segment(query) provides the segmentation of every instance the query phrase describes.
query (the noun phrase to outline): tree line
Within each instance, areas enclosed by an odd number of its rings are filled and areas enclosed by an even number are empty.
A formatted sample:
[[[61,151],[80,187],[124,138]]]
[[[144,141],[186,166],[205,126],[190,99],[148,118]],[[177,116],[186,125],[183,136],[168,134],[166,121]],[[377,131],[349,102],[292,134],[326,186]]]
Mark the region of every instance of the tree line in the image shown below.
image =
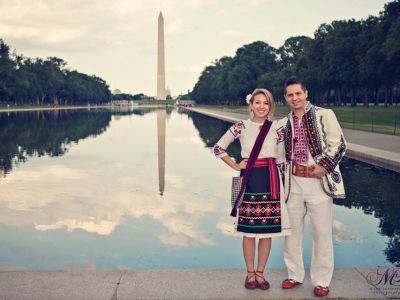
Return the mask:
[[[141,97],[145,95],[142,93],[136,94],[134,95],[126,93],[121,93],[119,94],[113,94],[112,96],[112,100],[131,100],[136,101],[134,100],[139,100],[143,99]]]
[[[93,75],[91,76],[67,68],[67,62],[60,58],[54,57],[49,57],[45,60],[40,58],[29,58],[15,52],[17,51],[10,52],[10,47],[0,38],[0,104],[29,105],[74,105],[99,104],[111,101],[111,92],[108,85],[103,79]]]
[[[245,96],[258,87],[263,87],[269,89],[278,101],[283,101],[283,87],[287,78],[294,74],[306,82],[309,93],[309,100],[318,105],[349,105],[354,106],[360,103],[364,105],[384,103],[385,107],[397,103],[400,84],[400,0],[396,0],[386,4],[378,16],[370,16],[364,20],[357,21],[353,19],[349,20],[334,21],[330,24],[323,23],[315,32],[313,38],[302,36],[290,37],[277,49],[262,41],[257,41],[239,48],[234,57],[225,56],[216,60],[204,69],[190,94],[191,98],[200,104],[244,105]]]

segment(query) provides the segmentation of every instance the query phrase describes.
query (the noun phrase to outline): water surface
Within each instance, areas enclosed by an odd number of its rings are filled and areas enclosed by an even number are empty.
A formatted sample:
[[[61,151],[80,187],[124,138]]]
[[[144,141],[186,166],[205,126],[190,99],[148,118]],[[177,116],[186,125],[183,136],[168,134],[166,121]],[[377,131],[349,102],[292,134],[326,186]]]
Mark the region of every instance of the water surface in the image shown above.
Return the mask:
[[[229,123],[198,114],[168,109],[145,108],[132,111],[109,111],[105,110],[1,113],[0,121],[0,270],[106,269],[195,268],[243,268],[241,237],[233,235],[233,220],[230,216],[230,179],[238,174],[212,155],[212,146],[229,127]],[[397,192],[400,187],[400,177],[398,173],[345,158],[341,166],[348,198],[334,203],[334,246],[336,267],[368,267],[400,265],[399,224],[400,201]],[[267,267],[283,268],[283,238],[275,238]],[[311,252],[311,231],[309,221],[306,217],[304,261],[309,267]],[[228,153],[236,159],[240,159],[240,148],[237,142],[228,149]]]

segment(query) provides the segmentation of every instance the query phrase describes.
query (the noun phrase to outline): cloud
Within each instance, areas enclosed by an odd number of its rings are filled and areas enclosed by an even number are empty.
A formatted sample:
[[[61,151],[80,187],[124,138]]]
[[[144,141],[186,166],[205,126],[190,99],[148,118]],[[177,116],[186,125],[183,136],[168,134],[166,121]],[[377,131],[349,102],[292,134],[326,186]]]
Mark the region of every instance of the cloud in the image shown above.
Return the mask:
[[[339,242],[350,242],[355,241],[359,243],[363,242],[364,237],[363,235],[359,233],[357,228],[353,228],[339,221],[335,220],[333,220],[333,231],[334,239]]]
[[[173,173],[166,173],[165,176],[166,181],[170,183],[174,188],[178,189],[182,189],[185,185],[185,183],[188,183],[188,179],[181,176],[177,174]]]
[[[201,7],[210,7],[214,6],[218,4],[218,0],[206,0],[208,1],[202,0],[186,0],[182,1],[176,1],[178,2],[182,2],[187,6],[193,8],[197,8],[197,9]]]
[[[237,30],[233,30],[229,29],[221,31],[218,35],[222,37],[235,39],[235,42],[237,42],[241,45],[247,44],[252,42],[256,40],[268,40],[276,31],[276,27],[274,26],[267,26],[267,27],[260,29],[249,31]]]
[[[209,246],[215,244],[198,224],[204,213],[217,211],[217,206],[212,199],[204,199],[200,196],[193,193],[188,193],[183,190],[177,193],[169,193],[164,195],[161,201],[154,201],[156,196],[153,192],[152,184],[143,177],[130,177],[126,176],[118,177],[122,167],[118,164],[109,164],[107,177],[115,175],[118,179],[109,183],[106,179],[100,186],[101,178],[92,181],[90,175],[101,176],[101,165],[97,170],[94,166],[89,173],[77,168],[69,168],[58,165],[42,167],[40,171],[26,171],[18,170],[11,173],[0,182],[0,219],[3,224],[22,227],[27,224],[34,224],[36,230],[41,231],[56,230],[64,227],[69,231],[80,229],[101,235],[109,235],[128,218],[139,218],[147,216],[160,222],[166,230],[160,237],[160,241],[167,245],[182,246],[192,245],[198,247]],[[166,173],[166,181],[176,188],[181,189],[191,180],[174,173]],[[20,188],[20,180],[28,180],[32,183],[26,188]],[[48,182],[47,176],[51,177],[52,186],[46,187],[39,181]],[[121,187],[120,184],[133,186],[131,190]],[[65,180],[75,181],[66,186]]]
[[[130,185],[134,186],[139,184],[143,181],[138,177],[121,177],[118,179],[121,183]]]
[[[198,73],[202,72],[207,65],[210,65],[210,63],[204,62],[199,64],[193,65],[184,66],[182,65],[176,65],[172,67],[167,67],[166,70],[168,72],[187,72]]]
[[[245,2],[248,7],[252,7],[252,8],[267,4],[269,2],[271,2],[271,0],[249,0]],[[242,3],[244,2],[242,1],[241,1]]]
[[[191,66],[189,69],[190,72],[197,72],[195,73],[202,72],[205,68],[206,66],[210,64],[211,63],[204,62],[196,65]]]
[[[0,35],[4,38],[22,39],[37,44],[45,43],[49,44],[70,41],[86,35],[87,33],[81,18],[77,18],[77,11],[64,8],[46,1],[6,1],[0,2]]]
[[[234,9],[239,12],[246,12],[252,10],[256,8],[264,5],[264,6],[271,2],[275,2],[277,0],[249,0],[245,1],[241,0],[236,0],[234,4],[233,6],[232,4],[233,9]]]
[[[21,271],[28,270],[28,267],[25,265],[17,263],[9,262],[2,261],[1,263],[0,261],[0,271]]]
[[[258,36],[253,32],[248,32],[244,31],[232,30],[228,29],[220,32],[219,35],[223,37],[245,37]]]
[[[120,163],[112,163],[114,164],[110,164],[107,166],[109,170],[110,171],[114,172],[115,171],[119,171],[123,169],[124,168],[124,164]]]
[[[116,267],[117,270],[129,270],[132,268],[128,266],[123,264],[117,264]]]
[[[216,12],[216,17],[225,17],[229,16],[229,14],[228,10],[224,8],[225,9],[222,9]]]
[[[238,176],[239,172],[232,169],[233,170],[223,171],[218,173],[218,177],[232,178],[233,177]]]
[[[89,2],[75,1],[50,1],[46,0],[28,1],[14,1],[6,0],[0,2],[0,34],[3,38],[22,41],[27,44],[40,46],[58,44],[63,44],[82,41],[79,45],[81,49],[91,45],[100,45],[104,44],[113,45],[121,45],[123,41],[133,36],[140,31],[140,27],[150,21],[153,16],[151,12],[154,8],[149,1],[142,1],[141,5],[127,1],[110,1],[94,0]],[[141,14],[148,15],[147,19],[140,18]]]
[[[188,239],[185,235],[181,234],[177,234],[173,235],[161,235],[160,238],[162,242],[166,245],[173,246],[187,247],[189,245],[188,240]]]
[[[44,179],[51,178],[59,178],[63,180],[85,180],[89,178],[87,173],[80,170],[76,168],[68,167],[61,165],[51,165],[45,168],[45,172],[35,171],[22,171],[24,170],[19,171],[19,176],[20,176],[31,181],[36,181],[40,182]]]
[[[190,136],[171,136],[173,137],[169,137],[166,139],[175,143],[187,143],[188,141],[192,143],[204,146],[204,143],[198,137]]]
[[[87,221],[82,221],[71,219],[61,220],[53,224],[47,225],[45,224],[41,225],[35,224],[35,229],[41,231],[53,230],[62,228],[66,227],[69,232],[79,228],[84,230],[88,232],[96,233],[100,235],[109,235],[116,227],[120,223],[105,220]]]
[[[19,176],[25,180],[29,180],[31,184],[37,183],[38,187],[42,181],[46,181],[48,178],[52,178],[54,183],[61,185],[66,181],[84,181],[88,179],[88,174],[78,169],[57,165],[50,165],[42,171],[19,171]],[[41,212],[43,207],[49,204],[52,200],[50,199],[45,191],[41,191],[42,196],[40,198],[34,190],[17,186],[12,189],[12,197],[5,199],[4,203],[7,204],[8,208],[15,211],[36,212]],[[8,178],[1,183],[5,185],[9,184]],[[19,201],[12,201],[15,197]],[[9,175],[12,179],[13,172]],[[3,194],[7,194],[7,191],[3,191]]]
[[[3,24],[0,28],[0,35],[5,39],[20,39],[30,41],[35,44],[39,44],[43,43],[48,44],[52,44],[71,41],[84,36],[84,31],[80,31],[72,29],[64,28],[60,28],[56,26],[52,26],[48,28],[45,28],[41,26],[36,28],[28,26],[21,24],[18,26],[13,25],[13,26]]]
[[[123,43],[120,39],[112,38],[108,38],[107,40],[107,44],[110,45],[116,45],[118,46],[123,44]]]
[[[229,236],[233,236],[235,235],[233,218],[231,217],[220,217],[219,221],[216,225],[216,228],[220,230],[223,234]]]
[[[181,18],[175,18],[185,11],[186,13],[215,5],[218,1],[179,0],[162,1],[152,0],[139,0],[134,2],[127,0],[106,1],[102,0],[82,1],[75,0],[57,1],[42,0],[30,1],[24,1],[2,0],[0,4],[0,36],[5,39],[12,39],[23,40],[27,43],[34,45],[53,44],[64,43],[83,40],[87,43],[121,45],[128,39],[138,39],[143,41],[148,39],[148,35],[144,34],[143,29],[148,32],[149,27],[155,32],[156,28],[156,19],[160,10],[164,10],[170,18],[165,24],[165,35],[173,35],[191,31],[190,23],[186,22]]]
[[[169,23],[168,23],[165,29],[165,35],[169,36],[170,35],[180,34],[185,32],[189,32],[191,30],[190,26],[181,19],[177,19],[173,21]]]

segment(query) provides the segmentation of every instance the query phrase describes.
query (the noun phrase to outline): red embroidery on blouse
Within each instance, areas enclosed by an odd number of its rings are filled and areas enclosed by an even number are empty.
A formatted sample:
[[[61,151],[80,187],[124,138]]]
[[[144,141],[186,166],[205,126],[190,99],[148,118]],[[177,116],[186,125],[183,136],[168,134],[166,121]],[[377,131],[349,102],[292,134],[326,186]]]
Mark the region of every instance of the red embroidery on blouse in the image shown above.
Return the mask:
[[[232,133],[235,138],[242,133],[242,129],[244,129],[244,124],[241,122],[236,122],[238,123],[234,123],[230,128],[231,133]]]
[[[218,145],[216,144],[215,143],[214,150],[214,154],[217,155],[221,154],[226,152],[226,150]]]

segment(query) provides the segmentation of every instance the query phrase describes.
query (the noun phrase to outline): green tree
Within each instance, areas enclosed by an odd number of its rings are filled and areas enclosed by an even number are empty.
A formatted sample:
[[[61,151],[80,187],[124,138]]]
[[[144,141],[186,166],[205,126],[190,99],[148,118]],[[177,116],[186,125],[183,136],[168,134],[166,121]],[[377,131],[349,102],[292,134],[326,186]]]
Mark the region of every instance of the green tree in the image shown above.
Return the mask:
[[[280,56],[282,67],[283,68],[290,66],[292,66],[298,61],[299,57],[302,52],[304,48],[304,44],[312,39],[306,36],[297,36],[295,37],[291,37],[286,40],[285,39],[284,45],[283,45],[277,50],[277,54]]]
[[[4,43],[4,41],[0,38],[0,101],[9,101],[12,92],[11,88],[15,85],[14,78],[15,66],[14,62],[10,59],[10,49],[8,45]]]
[[[384,104],[386,108],[390,99],[390,103],[392,106],[394,96],[393,89],[396,82],[399,82],[400,76],[400,5],[400,1],[399,0],[386,4],[383,12],[381,12],[382,26],[385,33],[386,37],[381,50],[386,59],[386,70],[382,73],[385,86],[385,99]]]

